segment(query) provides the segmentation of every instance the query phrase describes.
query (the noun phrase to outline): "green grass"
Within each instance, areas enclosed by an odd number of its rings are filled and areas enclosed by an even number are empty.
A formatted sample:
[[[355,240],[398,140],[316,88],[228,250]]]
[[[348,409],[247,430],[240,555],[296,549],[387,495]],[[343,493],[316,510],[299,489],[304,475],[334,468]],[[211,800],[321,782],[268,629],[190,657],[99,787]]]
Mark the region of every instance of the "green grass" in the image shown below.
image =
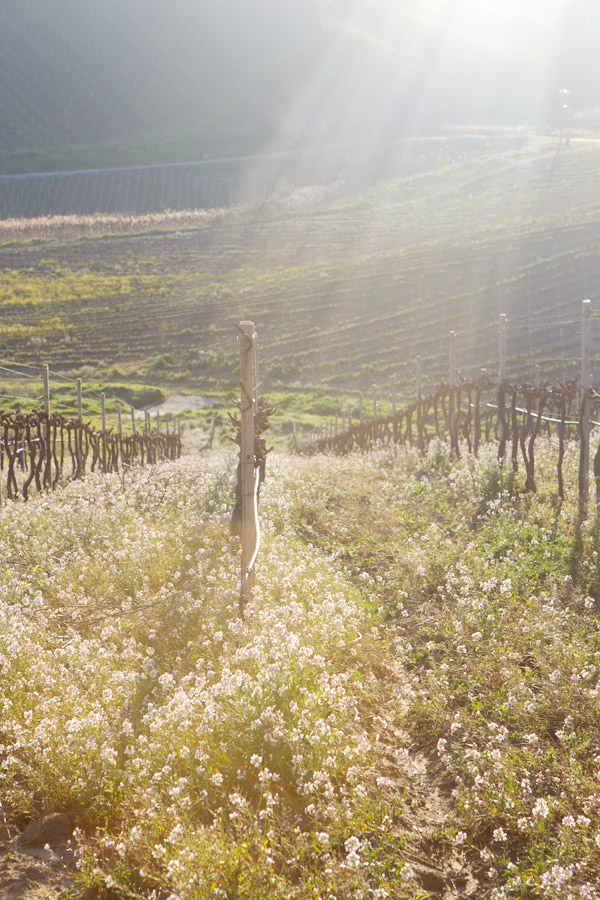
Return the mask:
[[[131,139],[118,142],[89,142],[84,145],[73,145],[48,149],[44,148],[22,151],[6,151],[0,154],[0,175],[34,172],[51,172],[98,168],[108,168],[194,161],[206,158],[222,158],[247,154],[255,151],[258,140],[252,144],[216,135],[212,140],[200,135],[171,133],[148,139]]]

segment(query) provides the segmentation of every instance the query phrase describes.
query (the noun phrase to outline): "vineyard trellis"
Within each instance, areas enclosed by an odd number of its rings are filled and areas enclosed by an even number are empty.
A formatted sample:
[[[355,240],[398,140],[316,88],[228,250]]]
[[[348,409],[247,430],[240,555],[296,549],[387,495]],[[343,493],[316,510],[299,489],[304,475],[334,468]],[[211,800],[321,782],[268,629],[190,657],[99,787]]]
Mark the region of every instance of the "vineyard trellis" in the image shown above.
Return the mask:
[[[71,417],[50,411],[49,368],[45,366],[40,370],[44,383],[44,409],[23,412],[22,406],[13,411],[0,408],[0,469],[6,497],[13,500],[20,496],[27,501],[31,492],[53,490],[59,482],[81,479],[89,472],[114,473],[136,465],[151,465],[166,459],[177,459],[181,453],[181,425],[177,420],[171,430],[167,419],[166,430],[161,432],[159,415],[154,431],[146,412],[144,430],[137,431],[133,407],[131,434],[126,434],[123,429],[121,405],[117,405],[118,417],[117,431],[106,426],[105,397],[101,394],[102,428],[97,428],[83,419],[81,379],[77,379],[78,414]]]
[[[600,511],[600,443],[591,462],[590,439],[592,428],[600,426],[600,394],[592,388],[590,370],[591,347],[590,338],[591,302],[587,300],[582,303],[580,373],[570,379],[553,384],[539,381],[539,367],[534,381],[514,383],[507,378],[506,336],[507,316],[500,316],[498,382],[492,381],[485,370],[473,379],[456,374],[455,332],[449,334],[449,377],[424,396],[421,392],[421,363],[417,359],[417,399],[397,409],[394,389],[391,415],[379,415],[375,397],[373,417],[365,417],[362,395],[359,416],[354,418],[351,407],[345,410],[324,426],[307,436],[301,436],[294,427],[295,452],[307,454],[323,453],[346,454],[354,450],[365,452],[377,446],[405,444],[415,445],[422,453],[433,438],[448,440],[452,454],[459,457],[462,449],[477,456],[482,442],[498,441],[497,457],[499,466],[510,465],[515,473],[522,458],[525,472],[525,491],[536,492],[535,445],[540,434],[556,434],[558,439],[557,476],[557,495],[562,500],[565,495],[563,464],[567,439],[574,437],[580,446],[578,495],[580,520],[588,514],[590,465],[594,476],[596,505]]]

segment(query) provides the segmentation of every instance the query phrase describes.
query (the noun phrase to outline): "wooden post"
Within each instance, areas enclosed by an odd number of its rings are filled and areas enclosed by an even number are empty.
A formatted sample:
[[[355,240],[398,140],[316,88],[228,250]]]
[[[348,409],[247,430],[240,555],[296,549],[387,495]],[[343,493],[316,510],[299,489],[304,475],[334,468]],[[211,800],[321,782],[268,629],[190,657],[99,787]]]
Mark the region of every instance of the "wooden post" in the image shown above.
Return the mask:
[[[166,413],[166,435],[169,436],[170,432],[170,413]]]
[[[506,314],[500,314],[499,333],[499,378],[500,382],[504,381],[507,377],[507,343],[506,338],[507,316]]]
[[[160,432],[160,414],[158,410],[157,409],[156,418],[156,429],[158,435]]]
[[[507,350],[506,337],[507,315],[501,313],[499,321],[499,338],[498,375],[499,379],[498,396],[497,400],[499,429],[498,460],[501,471],[504,465],[506,445],[510,431],[508,423],[506,419],[506,391],[504,385],[507,379]]]
[[[50,398],[49,375],[49,365],[44,365],[42,369],[42,373],[44,394],[44,408],[45,412],[49,417],[50,411]]]
[[[591,303],[589,299],[582,301],[581,324],[581,358],[580,381],[580,407],[579,426],[580,448],[579,489],[579,518],[580,522],[587,517],[589,490],[590,440],[591,425],[590,416],[591,401],[590,397],[591,379]]]
[[[82,379],[77,377],[77,401],[78,417],[78,421],[81,422],[82,420]]]
[[[364,401],[363,394],[361,391],[360,396],[360,415],[359,419],[361,425],[362,424],[364,416]]]
[[[376,385],[373,385],[373,419],[377,419],[378,414],[377,403],[377,389]]]
[[[456,367],[455,344],[455,333],[452,329],[449,333],[449,382],[451,387],[456,386]]]
[[[581,392],[588,391],[591,387],[591,300],[587,299],[582,301],[581,327],[582,327],[581,336]]]
[[[456,424],[457,412],[455,404],[456,376],[455,337],[455,333],[452,329],[449,333],[449,405],[448,413],[450,433],[451,449],[458,457],[458,440]]]
[[[106,463],[107,452],[106,451],[107,447],[106,442],[106,417],[105,394],[103,391],[101,394],[101,406],[102,428],[102,469],[105,473],[107,468]]]
[[[258,335],[255,331],[253,337],[252,353],[253,353],[252,361],[253,367],[253,392],[252,396],[253,402],[253,411],[255,416],[258,415],[258,362],[259,364],[258,351],[259,346]]]
[[[135,410],[132,406],[131,409],[131,414],[132,430],[132,434],[135,435],[136,433],[135,414]]]
[[[396,415],[396,378],[395,374],[392,378],[392,419],[395,419]]]
[[[241,429],[240,463],[242,502],[241,542],[242,546],[241,570],[240,612],[243,616],[244,606],[251,597],[255,578],[254,571],[250,566],[256,546],[257,534],[254,485],[255,479],[254,413],[255,397],[255,386],[254,367],[256,358],[254,322],[249,321],[239,322],[240,366],[241,373],[240,382],[241,394],[240,407]]]
[[[539,363],[536,363],[535,366],[534,381],[534,385],[538,387],[541,383],[541,367]]]
[[[148,434],[150,430],[150,419],[148,410],[144,410],[145,420],[145,433]]]
[[[122,413],[121,404],[119,401],[117,404],[118,430],[119,439],[122,439],[123,432],[122,431]]]
[[[417,426],[419,450],[423,452],[425,448],[423,430],[423,418],[421,401],[422,385],[422,357],[417,354],[416,361],[416,379],[417,401],[416,409],[417,417]]]
[[[51,440],[51,429],[49,420],[50,412],[50,395],[49,366],[44,364],[42,372],[44,391],[44,408],[46,416],[45,428],[44,430],[45,434],[46,456],[43,477],[43,481],[45,488],[51,481],[50,469],[52,456],[50,444]]]

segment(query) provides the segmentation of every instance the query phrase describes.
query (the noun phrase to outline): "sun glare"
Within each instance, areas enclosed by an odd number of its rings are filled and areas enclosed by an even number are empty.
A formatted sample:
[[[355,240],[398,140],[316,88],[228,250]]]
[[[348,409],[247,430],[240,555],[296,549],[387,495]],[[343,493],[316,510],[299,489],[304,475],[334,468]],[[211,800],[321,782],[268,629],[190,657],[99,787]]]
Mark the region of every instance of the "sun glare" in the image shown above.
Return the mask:
[[[356,166],[371,165],[373,157],[379,158],[392,139],[432,132],[447,124],[508,125],[545,120],[558,90],[556,68],[564,15],[570,0],[416,0],[320,0],[323,40],[311,66],[306,68],[301,85],[289,96],[282,96],[280,108],[274,111],[279,127],[275,144],[291,146],[294,151],[310,146],[346,148],[352,144]],[[276,181],[287,177],[290,161],[282,160]],[[252,164],[248,178],[263,177]]]

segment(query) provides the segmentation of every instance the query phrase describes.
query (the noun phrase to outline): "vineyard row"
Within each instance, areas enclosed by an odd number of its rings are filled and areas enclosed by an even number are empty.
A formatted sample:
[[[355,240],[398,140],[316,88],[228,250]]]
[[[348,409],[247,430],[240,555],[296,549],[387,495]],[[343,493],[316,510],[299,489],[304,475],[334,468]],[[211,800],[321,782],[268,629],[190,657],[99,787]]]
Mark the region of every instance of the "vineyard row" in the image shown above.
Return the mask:
[[[600,444],[591,460],[590,443],[592,429],[600,424],[600,394],[592,388],[590,372],[590,331],[591,303],[583,300],[582,314],[580,374],[567,381],[559,383],[512,383],[506,376],[506,315],[500,318],[499,383],[494,384],[484,371],[476,380],[457,376],[454,352],[454,333],[451,332],[448,381],[443,381],[429,394],[421,396],[419,372],[417,383],[417,399],[398,411],[393,397],[391,415],[379,416],[375,401],[373,417],[364,416],[362,398],[360,419],[353,421],[351,409],[343,413],[340,427],[339,416],[311,436],[302,436],[294,429],[295,452],[308,454],[321,453],[347,454],[353,450],[367,451],[377,446],[414,444],[423,452],[433,438],[449,440],[452,454],[459,456],[462,448],[477,455],[482,442],[496,441],[499,466],[503,468],[508,461],[516,473],[521,457],[525,470],[525,491],[536,491],[535,468],[535,443],[541,432],[558,436],[557,492],[560,499],[564,499],[563,461],[566,441],[571,437],[576,437],[580,448],[578,488],[580,520],[587,516],[591,468],[595,482],[597,507],[600,511]]]
[[[11,500],[22,496],[26,501],[33,490],[40,492],[54,489],[60,481],[81,479],[89,472],[114,473],[136,465],[150,465],[166,459],[177,459],[181,453],[181,427],[178,418],[170,428],[170,416],[166,417],[165,430],[161,432],[160,414],[156,415],[156,428],[152,430],[150,415],[146,410],[143,430],[138,431],[135,419],[135,410],[131,407],[131,435],[124,434],[121,404],[117,404],[117,430],[107,427],[104,393],[100,394],[102,428],[96,428],[83,420],[82,380],[77,378],[77,415],[70,417],[50,411],[50,368],[46,365],[41,367],[20,366],[39,373],[35,375],[0,367],[6,372],[33,378],[41,376],[44,386],[44,409],[25,412],[19,407],[14,411],[0,410],[0,502],[4,493]]]

